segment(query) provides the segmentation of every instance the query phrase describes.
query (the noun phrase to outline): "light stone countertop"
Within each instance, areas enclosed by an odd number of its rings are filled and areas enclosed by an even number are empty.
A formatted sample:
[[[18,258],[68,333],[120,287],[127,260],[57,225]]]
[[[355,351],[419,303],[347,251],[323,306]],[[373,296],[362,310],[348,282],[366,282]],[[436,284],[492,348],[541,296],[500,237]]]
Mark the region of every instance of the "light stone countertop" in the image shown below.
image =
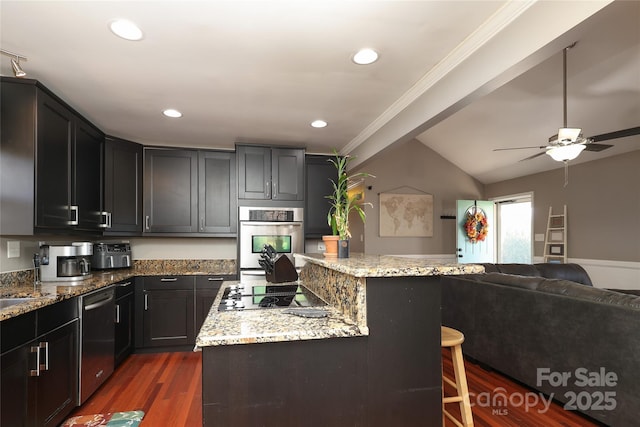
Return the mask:
[[[229,281],[224,283],[214,302],[210,311],[196,339],[196,347],[291,341],[363,336],[368,335],[368,328],[359,327],[345,316],[336,308],[329,305],[320,308],[328,312],[328,316],[323,318],[307,318],[285,313],[288,308],[274,308],[253,310],[231,311],[218,311],[224,288],[240,282],[234,281]],[[247,282],[243,284],[255,284],[266,283],[265,281]]]
[[[294,254],[295,258],[357,277],[399,277],[453,275],[483,273],[485,268],[481,265],[452,263],[444,261],[440,262],[432,259],[415,258],[389,255],[371,255],[360,253],[352,253],[349,258],[327,258],[320,254]]]
[[[133,268],[118,269],[101,271],[93,271],[90,277],[81,281],[42,282],[35,286],[32,282],[27,282],[22,278],[18,279],[13,283],[0,289],[0,298],[28,298],[23,302],[0,309],[0,321],[4,320],[71,298],[138,276],[196,275],[215,275],[236,274],[230,269],[236,265],[228,265],[224,261],[212,260],[165,260],[161,261],[136,261]]]

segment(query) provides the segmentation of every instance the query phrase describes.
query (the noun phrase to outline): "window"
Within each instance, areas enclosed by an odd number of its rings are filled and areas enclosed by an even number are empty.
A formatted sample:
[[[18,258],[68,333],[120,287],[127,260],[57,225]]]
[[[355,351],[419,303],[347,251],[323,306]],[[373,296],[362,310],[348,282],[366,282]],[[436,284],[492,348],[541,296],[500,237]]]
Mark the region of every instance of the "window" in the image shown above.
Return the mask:
[[[517,195],[494,199],[497,207],[497,236],[498,246],[497,250],[499,263],[532,263],[532,193]]]

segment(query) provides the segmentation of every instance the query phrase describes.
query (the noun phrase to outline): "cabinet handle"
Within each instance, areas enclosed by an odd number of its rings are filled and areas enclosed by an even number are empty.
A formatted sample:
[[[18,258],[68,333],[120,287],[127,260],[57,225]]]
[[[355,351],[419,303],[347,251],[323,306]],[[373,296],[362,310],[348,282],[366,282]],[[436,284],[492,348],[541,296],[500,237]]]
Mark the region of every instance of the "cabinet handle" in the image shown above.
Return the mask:
[[[148,311],[148,295],[145,291],[144,296],[144,311]]]
[[[266,197],[267,199],[271,198],[271,194],[270,189],[271,191],[271,186],[269,181],[266,181],[265,184]]]
[[[40,376],[40,349],[39,345],[37,346],[31,346],[30,349],[30,353],[35,353],[36,355],[36,369],[32,369],[28,372],[30,376],[36,376],[34,377]]]
[[[79,217],[79,210],[78,206],[74,205],[70,205],[70,211],[72,219],[69,220],[68,224],[71,225],[78,225],[79,221],[78,219]]]
[[[45,359],[44,364],[40,364],[40,370],[47,371],[49,370],[49,343],[47,342],[40,342],[39,345],[39,349],[44,349],[45,353]]]
[[[119,287],[125,287],[131,285],[132,282],[128,281],[129,282],[123,282],[119,284],[116,285]]]
[[[277,184],[274,180],[273,182],[273,187],[272,194],[273,194],[272,198],[277,198]]]
[[[206,280],[211,281],[222,281],[225,279],[221,277],[214,277],[216,278],[210,277]]]
[[[115,306],[116,310],[116,315],[115,322],[116,324],[120,324],[121,323],[120,318],[120,306],[119,304]]]
[[[100,228],[111,228],[111,213],[104,211],[99,213],[102,218],[101,217],[101,222],[99,225]]]
[[[204,231],[204,218],[201,218],[200,221],[200,231]]]
[[[161,278],[160,281],[163,282],[174,282],[178,280],[177,278]]]
[[[148,230],[150,229],[150,216],[148,215],[146,216],[145,217],[145,229]]]

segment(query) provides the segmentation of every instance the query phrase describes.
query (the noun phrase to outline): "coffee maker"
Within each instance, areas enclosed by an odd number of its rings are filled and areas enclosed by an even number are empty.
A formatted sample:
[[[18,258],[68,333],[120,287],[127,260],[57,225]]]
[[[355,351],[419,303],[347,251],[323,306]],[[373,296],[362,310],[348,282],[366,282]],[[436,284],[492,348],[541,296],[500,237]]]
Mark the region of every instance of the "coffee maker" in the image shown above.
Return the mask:
[[[75,242],[69,245],[59,244],[42,244],[40,247],[39,259],[40,271],[40,280],[45,281],[77,281],[84,280],[91,277],[91,259],[93,252],[93,245],[89,242]]]

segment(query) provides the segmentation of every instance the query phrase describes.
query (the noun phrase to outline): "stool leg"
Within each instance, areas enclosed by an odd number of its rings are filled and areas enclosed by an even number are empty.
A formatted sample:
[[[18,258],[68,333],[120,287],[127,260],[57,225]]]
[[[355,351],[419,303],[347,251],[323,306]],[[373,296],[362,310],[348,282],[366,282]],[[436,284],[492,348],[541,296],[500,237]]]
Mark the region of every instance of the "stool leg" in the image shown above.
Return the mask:
[[[466,427],[473,427],[473,420],[465,369],[464,364],[464,360],[461,346],[458,345],[451,348],[453,365],[457,390],[462,399],[460,402],[460,409],[462,420],[462,424]]]

